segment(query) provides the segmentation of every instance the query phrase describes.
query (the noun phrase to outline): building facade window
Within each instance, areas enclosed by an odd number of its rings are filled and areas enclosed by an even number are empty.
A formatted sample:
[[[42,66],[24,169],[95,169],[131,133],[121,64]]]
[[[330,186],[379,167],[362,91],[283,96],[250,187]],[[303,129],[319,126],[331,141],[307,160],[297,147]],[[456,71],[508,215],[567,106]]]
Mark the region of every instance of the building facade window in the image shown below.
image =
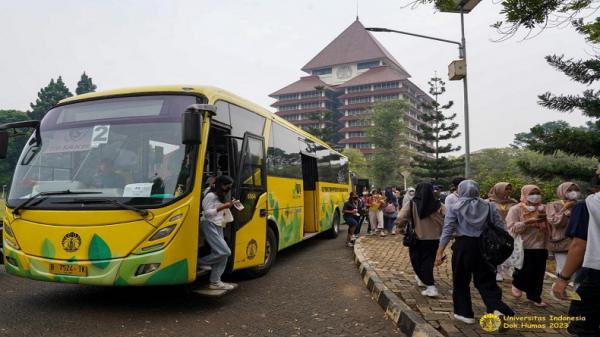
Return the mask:
[[[308,92],[304,92],[300,94],[301,98],[306,98],[319,97],[321,96],[321,92],[319,91],[310,91]]]
[[[278,107],[279,111],[285,111],[296,110],[298,109],[298,105],[282,105]]]
[[[367,126],[371,126],[371,121],[368,119],[360,119],[362,120],[358,120],[348,121],[348,127],[356,127]]]
[[[370,97],[355,97],[353,98],[349,98],[348,100],[348,104],[353,104],[366,103],[370,102]]]
[[[295,115],[283,116],[282,117],[282,118],[288,121],[298,121],[302,120],[302,115],[300,114]]]
[[[365,62],[359,63],[357,64],[357,68],[358,70],[367,69],[379,66],[380,65],[380,61],[378,60],[376,61]]]
[[[371,144],[369,143],[355,143],[351,144],[348,144],[350,148],[359,149],[369,149],[371,148]]]
[[[399,96],[396,94],[391,94],[393,95],[388,95],[374,96],[374,100],[375,102],[384,101],[388,101],[395,100],[399,99]]]
[[[314,75],[327,75],[332,73],[332,68],[330,67],[326,68],[317,69],[313,70],[312,73]]]
[[[360,85],[362,86],[357,86],[349,87],[347,92],[349,93],[366,92],[371,90],[371,85]]]
[[[310,103],[304,103],[300,105],[300,108],[303,109],[309,109],[321,107],[321,103],[319,102],[312,102]]]
[[[350,109],[348,110],[347,111],[347,116],[353,116],[367,113],[370,111],[366,109]]]
[[[354,132],[350,132],[346,133],[347,137],[345,138],[352,138],[365,137],[365,132],[363,131],[356,131]]]
[[[397,81],[393,81],[391,82],[377,83],[373,85],[373,89],[376,90],[390,89],[394,88],[398,88],[400,87],[400,83]]]
[[[288,100],[294,100],[298,99],[298,94],[294,94],[296,93],[292,94],[288,94],[279,96],[279,100],[283,100],[281,101]]]

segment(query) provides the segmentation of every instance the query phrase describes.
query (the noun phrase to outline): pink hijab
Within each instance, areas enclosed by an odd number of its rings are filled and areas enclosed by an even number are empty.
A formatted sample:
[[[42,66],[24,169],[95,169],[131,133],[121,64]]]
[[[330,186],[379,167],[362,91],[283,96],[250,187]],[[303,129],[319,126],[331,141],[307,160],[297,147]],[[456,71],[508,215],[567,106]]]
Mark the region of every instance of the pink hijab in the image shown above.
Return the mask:
[[[504,196],[506,190],[508,186],[512,186],[513,185],[507,182],[499,182],[492,187],[488,193],[488,199],[491,201],[496,202],[500,204],[515,203],[517,203],[517,201],[509,197]]]
[[[557,187],[557,189],[556,194],[560,200],[566,200],[566,196],[568,189],[572,187],[573,186],[579,187],[578,185],[572,182],[565,182],[561,184]]]
[[[539,187],[535,185],[524,185],[521,190],[521,194],[520,199],[521,203],[526,204],[527,202],[527,198],[531,193],[532,191],[536,189],[539,191],[541,191]]]

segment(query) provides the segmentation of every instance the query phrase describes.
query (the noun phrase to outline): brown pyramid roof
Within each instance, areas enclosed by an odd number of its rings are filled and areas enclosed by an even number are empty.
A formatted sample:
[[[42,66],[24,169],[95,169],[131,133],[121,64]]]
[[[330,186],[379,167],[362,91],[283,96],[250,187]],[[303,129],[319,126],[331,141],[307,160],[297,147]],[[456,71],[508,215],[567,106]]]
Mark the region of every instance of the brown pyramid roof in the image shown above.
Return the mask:
[[[275,98],[278,96],[286,94],[305,92],[317,90],[315,87],[323,87],[323,89],[331,89],[326,83],[320,80],[318,76],[304,76],[306,77],[301,77],[301,79],[275,92],[270,94],[269,96]]]
[[[408,78],[407,74],[401,72],[388,66],[381,66],[372,68],[365,72],[338,86],[341,88],[346,87],[356,86],[366,84],[387,82],[404,80]]]
[[[303,71],[310,72],[310,70],[334,65],[381,59],[386,59],[392,65],[403,71],[410,77],[408,73],[399,63],[375,38],[371,33],[365,30],[365,28],[357,18],[352,24],[322,50],[302,68]]]

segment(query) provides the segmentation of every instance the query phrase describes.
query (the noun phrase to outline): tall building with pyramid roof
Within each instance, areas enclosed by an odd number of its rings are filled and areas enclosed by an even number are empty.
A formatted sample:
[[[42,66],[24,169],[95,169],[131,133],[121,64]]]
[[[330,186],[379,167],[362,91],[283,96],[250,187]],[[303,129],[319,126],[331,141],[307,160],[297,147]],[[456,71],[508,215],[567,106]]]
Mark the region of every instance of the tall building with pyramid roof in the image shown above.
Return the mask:
[[[329,127],[337,129],[337,147],[360,149],[367,157],[375,151],[374,146],[368,142],[365,130],[373,124],[368,118],[375,103],[388,100],[405,99],[410,103],[410,108],[404,117],[407,122],[409,147],[414,148],[420,143],[419,138],[421,125],[426,124],[421,118],[424,112],[421,104],[432,101],[431,97],[409,80],[410,74],[365,28],[358,18],[305,65],[300,69],[309,74],[269,95],[277,101],[271,105],[277,109],[277,115],[308,131]],[[324,115],[333,116],[326,120],[318,117]]]

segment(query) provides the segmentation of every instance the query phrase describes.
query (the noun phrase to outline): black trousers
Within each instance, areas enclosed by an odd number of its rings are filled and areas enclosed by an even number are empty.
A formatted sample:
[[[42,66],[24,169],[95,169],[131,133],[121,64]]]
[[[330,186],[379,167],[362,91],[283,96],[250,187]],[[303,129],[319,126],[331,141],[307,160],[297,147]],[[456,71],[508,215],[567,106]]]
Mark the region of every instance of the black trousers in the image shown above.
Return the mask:
[[[510,317],[514,315],[514,311],[502,301],[502,292],[496,282],[495,273],[484,261],[481,253],[479,249],[478,238],[462,236],[455,239],[454,249],[452,259],[453,283],[453,299],[454,313],[463,317],[474,318],[474,314],[471,301],[470,288],[471,277],[473,277],[474,285],[478,290],[489,314],[496,310]]]
[[[569,316],[575,317],[580,316],[585,317],[585,321],[572,321],[568,328],[569,332],[581,337],[595,337],[600,336],[600,270],[586,268],[582,268],[581,272],[582,280],[577,291],[581,298],[581,301],[572,301],[569,310]]]
[[[513,285],[526,293],[528,299],[537,303],[542,302],[541,296],[543,288],[543,283],[546,267],[546,261],[548,257],[548,251],[545,249],[524,249],[524,257],[522,269],[515,269],[513,276]]]
[[[409,253],[411,264],[415,273],[424,284],[428,286],[431,286],[435,284],[434,280],[433,271],[436,254],[439,244],[439,240],[418,240],[415,246],[409,248]]]
[[[353,234],[359,235],[361,230],[362,224],[364,222],[365,218],[368,224],[368,232],[372,231],[371,230],[371,226],[370,221],[368,214],[368,210],[367,213],[365,213],[361,214],[360,218],[358,221],[358,225],[355,230],[355,233]]]

